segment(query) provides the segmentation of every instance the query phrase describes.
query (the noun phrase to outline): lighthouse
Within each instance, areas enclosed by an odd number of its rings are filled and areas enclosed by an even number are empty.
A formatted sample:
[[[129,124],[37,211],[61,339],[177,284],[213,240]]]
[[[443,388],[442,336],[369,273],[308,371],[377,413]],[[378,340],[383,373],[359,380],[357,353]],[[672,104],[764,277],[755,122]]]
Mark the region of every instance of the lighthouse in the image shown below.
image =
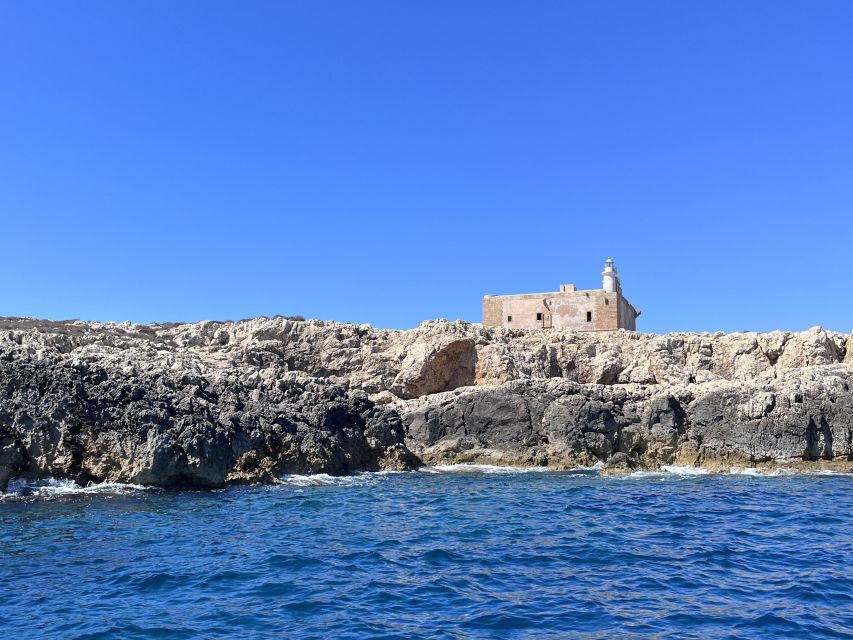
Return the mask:
[[[609,258],[605,261],[604,269],[602,272],[603,282],[602,289],[606,292],[615,293],[620,291],[619,280],[613,260]]]

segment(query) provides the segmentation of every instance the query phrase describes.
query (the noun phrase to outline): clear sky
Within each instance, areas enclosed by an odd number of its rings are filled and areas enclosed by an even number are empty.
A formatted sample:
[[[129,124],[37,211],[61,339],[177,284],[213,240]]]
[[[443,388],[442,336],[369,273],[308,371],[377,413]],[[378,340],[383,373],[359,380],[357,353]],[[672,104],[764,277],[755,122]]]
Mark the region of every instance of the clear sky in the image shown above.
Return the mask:
[[[406,328],[433,317],[480,321],[482,294],[554,291],[561,282],[598,289],[603,259],[614,257],[628,298],[641,310],[639,330],[800,330],[818,324],[841,331],[853,330],[853,1],[586,1],[427,1],[121,2],[0,0],[0,315],[138,321],[228,319],[284,314]]]

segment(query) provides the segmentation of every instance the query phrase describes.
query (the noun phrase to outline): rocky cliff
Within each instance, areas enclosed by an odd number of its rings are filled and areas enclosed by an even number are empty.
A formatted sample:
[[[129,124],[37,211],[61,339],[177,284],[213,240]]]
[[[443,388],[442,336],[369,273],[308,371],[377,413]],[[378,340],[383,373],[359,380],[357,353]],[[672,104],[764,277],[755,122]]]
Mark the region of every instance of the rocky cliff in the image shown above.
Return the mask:
[[[283,473],[308,472],[346,473],[357,470],[410,469],[424,463],[465,462],[572,467],[602,462],[609,471],[656,468],[664,464],[699,465],[711,468],[759,465],[853,468],[853,337],[816,328],[802,333],[672,334],[661,336],[628,332],[521,331],[442,321],[427,322],[412,331],[377,330],[368,326],[277,318],[242,321],[154,325],[110,324],[0,319],[0,490],[11,477],[61,477],[83,482],[112,481],[171,486],[218,486],[231,481],[272,481]]]

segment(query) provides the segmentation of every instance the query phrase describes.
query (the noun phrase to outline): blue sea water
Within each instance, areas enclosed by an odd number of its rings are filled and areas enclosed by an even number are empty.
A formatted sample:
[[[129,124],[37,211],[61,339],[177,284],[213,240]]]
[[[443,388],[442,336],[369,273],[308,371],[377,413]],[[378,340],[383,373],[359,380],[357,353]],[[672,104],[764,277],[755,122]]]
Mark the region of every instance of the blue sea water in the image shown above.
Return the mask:
[[[80,490],[66,483],[13,487],[16,492],[0,499],[0,629],[11,638],[853,638],[853,477],[840,475],[764,477],[729,475],[640,474],[626,478],[606,478],[592,472],[516,472],[458,467],[408,473],[366,474],[344,478],[293,476],[282,485],[201,492],[169,492],[115,485]]]

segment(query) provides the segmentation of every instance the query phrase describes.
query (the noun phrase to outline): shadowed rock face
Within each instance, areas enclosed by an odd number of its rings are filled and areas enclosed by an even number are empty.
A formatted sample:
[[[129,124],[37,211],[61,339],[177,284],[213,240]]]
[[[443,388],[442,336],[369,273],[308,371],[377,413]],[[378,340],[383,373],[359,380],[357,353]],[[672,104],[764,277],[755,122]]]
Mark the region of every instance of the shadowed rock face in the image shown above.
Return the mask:
[[[802,333],[649,335],[627,332],[580,334],[567,331],[521,331],[442,321],[428,322],[411,331],[376,330],[364,325],[263,318],[238,322],[159,325],[110,324],[0,319],[0,489],[13,477],[62,477],[82,482],[115,481],[170,486],[218,486],[227,482],[271,481],[283,473],[413,468],[422,462],[479,462],[566,467],[604,462],[614,470],[654,468],[662,464],[697,464],[709,467],[789,462],[847,468],[853,458],[853,400],[851,396],[851,337],[817,328]]]
[[[427,342],[416,343],[408,352],[390,389],[391,393],[402,399],[410,399],[474,384],[477,359],[477,352],[474,340],[469,338],[451,340],[445,344],[431,344]]]

